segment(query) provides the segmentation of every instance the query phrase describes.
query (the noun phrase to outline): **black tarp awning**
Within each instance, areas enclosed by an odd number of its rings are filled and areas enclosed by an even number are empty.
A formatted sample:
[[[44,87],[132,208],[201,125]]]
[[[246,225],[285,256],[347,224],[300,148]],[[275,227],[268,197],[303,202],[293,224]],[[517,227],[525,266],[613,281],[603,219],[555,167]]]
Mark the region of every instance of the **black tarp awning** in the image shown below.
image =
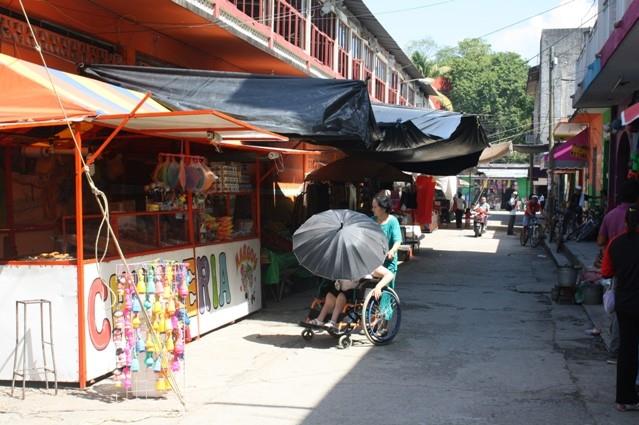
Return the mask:
[[[437,110],[427,110],[404,107],[383,105],[373,105],[373,109],[378,126],[385,136],[376,147],[374,152],[361,154],[369,158],[387,162],[402,170],[434,175],[455,175],[465,169],[476,165],[483,150],[489,146],[488,142],[477,116]]]
[[[451,112],[379,105],[371,105],[366,86],[362,81],[256,75],[195,70],[109,65],[92,65],[84,68],[83,73],[107,82],[142,91],[150,91],[155,99],[176,110],[215,109],[262,128],[294,138],[304,139],[316,144],[334,146],[351,155],[388,163],[402,170],[435,175],[453,175],[476,164],[482,150],[488,146],[485,134],[476,116]]]
[[[259,127],[294,138],[308,139],[318,144],[334,146],[339,148],[366,149],[373,147],[380,137],[372,111],[366,83],[362,81],[277,76],[219,72],[202,70],[108,65],[85,66],[82,70],[86,75],[117,85],[151,92],[154,98],[174,110],[190,110],[215,109]]]

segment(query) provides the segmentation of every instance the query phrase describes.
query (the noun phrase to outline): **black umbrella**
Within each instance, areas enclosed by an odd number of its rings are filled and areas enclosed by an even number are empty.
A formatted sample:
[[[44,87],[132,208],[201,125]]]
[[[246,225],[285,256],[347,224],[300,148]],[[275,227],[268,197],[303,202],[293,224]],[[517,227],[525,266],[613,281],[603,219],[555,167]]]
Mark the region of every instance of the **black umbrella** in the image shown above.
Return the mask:
[[[300,264],[314,274],[329,279],[358,279],[370,273],[383,263],[388,247],[388,242],[379,225],[368,216],[351,210],[329,210],[312,216],[293,234],[293,251]]]

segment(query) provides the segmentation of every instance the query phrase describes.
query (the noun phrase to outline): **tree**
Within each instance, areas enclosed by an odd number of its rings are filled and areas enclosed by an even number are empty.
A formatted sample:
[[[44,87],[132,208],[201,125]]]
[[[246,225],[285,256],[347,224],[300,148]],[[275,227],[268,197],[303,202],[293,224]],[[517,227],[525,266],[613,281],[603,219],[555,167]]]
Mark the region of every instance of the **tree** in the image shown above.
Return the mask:
[[[451,70],[446,74],[451,86],[448,94],[457,111],[478,114],[491,142],[509,139],[518,142],[523,141],[523,134],[530,128],[533,104],[533,100],[525,92],[528,73],[528,65],[520,55],[510,52],[493,52],[489,44],[479,39],[466,39],[459,42],[456,47],[440,49],[433,60],[440,66],[448,66]]]

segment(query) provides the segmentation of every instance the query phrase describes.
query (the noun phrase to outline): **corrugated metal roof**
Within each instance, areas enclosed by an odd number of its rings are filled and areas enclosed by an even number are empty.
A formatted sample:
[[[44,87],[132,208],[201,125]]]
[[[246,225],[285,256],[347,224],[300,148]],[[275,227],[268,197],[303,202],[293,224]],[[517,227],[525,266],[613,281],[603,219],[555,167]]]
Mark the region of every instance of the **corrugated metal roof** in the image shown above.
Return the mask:
[[[342,0],[345,6],[377,40],[380,46],[382,47],[395,57],[397,63],[401,65],[402,70],[406,72],[412,79],[424,78],[424,75],[418,70],[410,59],[383,26],[375,17],[362,0]],[[416,81],[417,85],[428,95],[436,95],[431,86],[422,82]]]

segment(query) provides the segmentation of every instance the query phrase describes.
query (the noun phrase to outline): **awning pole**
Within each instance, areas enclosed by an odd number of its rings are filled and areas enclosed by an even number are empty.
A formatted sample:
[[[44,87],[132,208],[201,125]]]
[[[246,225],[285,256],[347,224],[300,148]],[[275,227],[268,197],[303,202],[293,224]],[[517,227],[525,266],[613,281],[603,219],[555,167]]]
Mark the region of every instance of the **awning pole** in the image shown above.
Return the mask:
[[[192,203],[193,197],[191,190],[186,190],[187,212],[187,227],[189,242],[191,245],[195,245],[195,233],[194,228],[195,218],[193,214],[193,207]],[[186,141],[185,144],[185,154],[190,155],[191,151],[191,147],[190,142]],[[198,236],[199,234],[199,228],[198,230]]]
[[[256,210],[255,225],[257,237],[261,239],[261,185],[263,180],[260,175],[261,175],[261,165],[258,157],[255,162],[256,171],[255,172],[256,176],[255,177],[256,185],[255,189],[256,193]]]
[[[534,159],[533,153],[529,154],[529,195],[533,194],[534,187],[533,182]]]
[[[5,197],[5,201],[6,223],[9,230],[7,249],[4,253],[5,258],[10,258],[17,255],[16,236],[14,225],[15,223],[13,197],[12,163],[12,150],[8,146],[4,148],[4,163]]]
[[[73,129],[76,135],[77,147],[74,157],[75,161],[75,194],[76,240],[77,293],[78,323],[78,358],[79,384],[80,388],[86,388],[86,357],[85,318],[84,269],[84,243],[83,220],[83,192],[82,188],[83,168],[81,154],[81,148],[82,144],[80,131],[75,125]]]
[[[146,92],[142,99],[138,103],[132,110],[127,117],[124,118],[119,125],[115,128],[111,134],[102,144],[94,154],[90,155],[86,162],[87,166],[93,164],[95,161],[103,151],[110,143],[117,134],[121,131],[131,118],[133,118],[138,110],[143,104],[150,96],[151,94],[150,92]]]

